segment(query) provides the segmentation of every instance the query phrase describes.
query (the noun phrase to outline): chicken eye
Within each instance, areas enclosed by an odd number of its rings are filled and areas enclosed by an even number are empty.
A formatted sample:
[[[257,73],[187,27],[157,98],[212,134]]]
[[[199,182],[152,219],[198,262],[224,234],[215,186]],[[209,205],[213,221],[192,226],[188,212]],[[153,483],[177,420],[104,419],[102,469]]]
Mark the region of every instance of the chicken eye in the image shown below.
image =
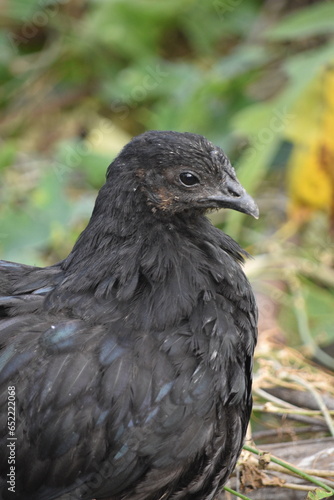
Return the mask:
[[[199,184],[200,182],[197,176],[190,172],[182,172],[181,174],[180,172],[179,178],[182,184],[188,187],[193,186],[196,184]]]

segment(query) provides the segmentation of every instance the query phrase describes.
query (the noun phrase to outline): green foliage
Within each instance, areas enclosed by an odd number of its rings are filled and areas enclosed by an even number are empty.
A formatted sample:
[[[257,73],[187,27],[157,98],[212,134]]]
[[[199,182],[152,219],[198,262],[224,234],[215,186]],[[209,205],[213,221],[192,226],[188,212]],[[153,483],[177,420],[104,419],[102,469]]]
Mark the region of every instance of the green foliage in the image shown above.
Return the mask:
[[[325,498],[329,498],[333,497],[333,496],[332,492],[325,491],[321,489],[316,489],[315,491],[311,491],[308,493],[307,500],[320,500]]]
[[[334,31],[334,25],[332,21],[334,16],[334,5],[330,2],[320,2],[305,9],[298,11],[287,16],[275,27],[269,30],[267,34],[271,39],[280,40],[302,38],[309,36],[328,34]]]

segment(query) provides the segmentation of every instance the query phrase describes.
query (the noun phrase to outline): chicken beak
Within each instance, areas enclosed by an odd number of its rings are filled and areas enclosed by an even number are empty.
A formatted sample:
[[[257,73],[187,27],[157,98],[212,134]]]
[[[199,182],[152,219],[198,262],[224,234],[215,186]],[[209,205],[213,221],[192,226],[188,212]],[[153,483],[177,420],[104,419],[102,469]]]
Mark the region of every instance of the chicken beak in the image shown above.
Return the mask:
[[[237,179],[228,176],[216,194],[212,194],[205,199],[210,202],[214,202],[218,208],[229,208],[252,216],[257,220],[259,217],[259,210],[257,205],[253,199],[240,184]]]

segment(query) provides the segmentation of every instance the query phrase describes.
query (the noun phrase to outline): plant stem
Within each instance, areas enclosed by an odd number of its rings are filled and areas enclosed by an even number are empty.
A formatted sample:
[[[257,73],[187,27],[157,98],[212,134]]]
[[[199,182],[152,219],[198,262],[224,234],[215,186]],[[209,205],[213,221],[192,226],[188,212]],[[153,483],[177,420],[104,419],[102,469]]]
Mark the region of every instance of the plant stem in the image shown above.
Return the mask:
[[[243,500],[251,500],[250,498],[230,488],[226,486],[223,489],[228,492]]]
[[[301,477],[306,480],[320,487],[329,492],[334,493],[334,489],[330,487],[321,481],[308,474],[301,470],[295,467],[291,464],[275,457],[271,456],[270,459],[273,462],[287,469]],[[244,445],[244,450],[248,451],[257,455],[261,455],[264,453],[257,449],[247,445]]]

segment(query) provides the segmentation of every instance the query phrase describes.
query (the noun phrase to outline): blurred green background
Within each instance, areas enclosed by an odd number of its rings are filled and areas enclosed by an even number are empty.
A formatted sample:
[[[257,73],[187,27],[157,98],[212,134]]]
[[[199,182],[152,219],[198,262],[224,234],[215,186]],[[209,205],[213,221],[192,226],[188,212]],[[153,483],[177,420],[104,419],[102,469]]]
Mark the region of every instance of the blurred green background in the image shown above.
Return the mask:
[[[246,266],[257,293],[261,312],[260,330],[268,332],[290,345],[301,347],[311,357],[321,345],[334,343],[334,261],[333,257],[334,199],[334,1],[188,0],[109,0],[9,0],[1,3],[0,74],[1,139],[0,146],[0,258],[38,265],[49,265],[65,257],[89,218],[98,188],[103,184],[106,168],[120,148],[133,136],[149,129],[168,129],[200,133],[223,148],[235,166],[241,182],[259,203],[261,220],[255,221],[240,214],[220,212],[212,215],[213,221],[257,257]],[[322,361],[333,369],[333,359],[325,356]]]

